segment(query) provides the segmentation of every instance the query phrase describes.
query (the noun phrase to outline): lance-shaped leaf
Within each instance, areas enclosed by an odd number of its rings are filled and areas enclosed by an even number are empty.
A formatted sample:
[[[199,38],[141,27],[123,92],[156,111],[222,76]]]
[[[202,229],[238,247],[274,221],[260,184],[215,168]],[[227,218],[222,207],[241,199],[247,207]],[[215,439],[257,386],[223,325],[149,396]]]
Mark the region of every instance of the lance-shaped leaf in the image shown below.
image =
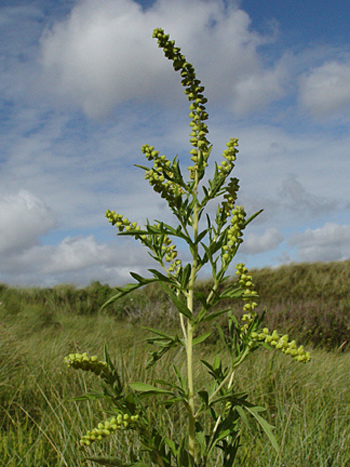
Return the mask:
[[[159,227],[155,227],[156,230],[157,228],[157,234],[162,235],[169,235],[180,238],[187,242],[192,244],[192,242],[190,238],[184,233],[180,225],[176,228],[175,228],[170,225],[165,223],[158,220],[154,220],[161,226]]]
[[[203,342],[210,336],[212,335],[212,332],[210,331],[194,338],[193,341],[193,346],[194,346]]]
[[[151,352],[151,356],[146,365],[146,369],[149,369],[157,361],[167,352],[172,348],[173,348],[180,344],[183,345],[182,341],[177,335],[173,336],[167,334],[161,331],[156,330],[152,328],[146,328],[144,329],[150,330],[155,336],[148,337],[146,340],[149,344],[152,344],[159,347],[158,351]]]
[[[156,394],[173,395],[174,395],[172,391],[167,390],[160,388],[157,387],[150,384],[139,382],[135,382],[137,383],[130,383],[129,386],[134,390],[141,393],[141,396],[147,396]]]
[[[245,291],[240,288],[242,287],[235,287],[235,284],[234,284],[220,294],[220,299],[227,299],[225,298],[236,299],[241,298]]]
[[[150,271],[154,276],[154,277],[153,281],[157,281],[161,283],[163,282],[172,283],[173,281],[168,277],[163,274],[159,271],[155,269],[151,268],[153,269],[149,269],[149,273]]]
[[[106,383],[112,386],[116,394],[116,395],[120,396],[123,391],[123,387],[124,387],[122,380],[119,374],[110,357],[107,347],[106,343],[104,347],[104,354],[106,363],[107,361],[108,370],[109,370],[108,374],[104,379]]]
[[[265,210],[261,209],[251,216],[245,221],[245,226],[246,226],[251,222],[259,215]]]
[[[102,310],[109,305],[124,296],[127,295],[132,292],[145,285],[150,283],[155,282],[159,279],[155,278],[151,278],[147,279],[142,277],[135,273],[131,272],[130,274],[137,280],[138,280],[138,283],[131,283],[127,284],[123,287],[116,287],[117,293],[109,299],[102,305],[101,310]]]
[[[207,391],[205,390],[200,390],[199,392],[198,390],[198,395],[204,404],[207,408],[209,404],[209,395]]]
[[[165,444],[169,447],[174,457],[176,458],[177,454],[177,446],[174,441],[168,438],[165,438],[164,440]]]
[[[173,369],[178,381],[180,384],[181,387],[185,392],[187,388],[187,383],[185,379],[183,377],[180,371],[174,363],[172,365]]]
[[[189,282],[192,268],[191,264],[187,264],[183,269],[181,269],[179,274],[178,275],[178,280],[179,280],[181,284],[181,288],[184,290],[186,290]]]
[[[279,448],[277,441],[272,431],[275,428],[265,420],[259,413],[266,410],[262,407],[249,405],[249,403],[244,403],[244,409],[248,411],[257,421],[265,433],[268,437],[274,449],[278,452]],[[241,415],[242,408],[236,407],[237,410],[243,421],[245,417]]]
[[[199,314],[198,314],[196,319],[195,324],[197,324],[201,322],[209,322],[224,314],[229,312],[231,310],[229,309],[225,309],[215,312],[208,313],[206,309],[202,308],[204,309],[201,309]]]
[[[172,292],[170,288],[168,287],[163,283],[161,283],[162,288],[165,290],[167,294],[173,302],[176,307],[180,313],[187,317],[188,319],[192,320],[193,316],[192,313],[184,302],[176,296],[176,294]]]

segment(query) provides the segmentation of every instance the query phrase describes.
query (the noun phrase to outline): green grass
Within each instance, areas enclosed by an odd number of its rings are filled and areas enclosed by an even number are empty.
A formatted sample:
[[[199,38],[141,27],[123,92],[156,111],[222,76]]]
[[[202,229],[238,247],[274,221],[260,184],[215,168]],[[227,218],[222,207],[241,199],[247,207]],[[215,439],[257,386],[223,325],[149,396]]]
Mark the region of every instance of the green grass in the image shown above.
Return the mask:
[[[102,402],[69,402],[70,398],[100,386],[91,375],[68,369],[63,363],[64,355],[83,351],[103,357],[103,346],[107,342],[111,353],[129,380],[150,380],[167,372],[171,361],[176,358],[180,367],[183,357],[181,353],[170,356],[146,373],[143,364],[147,358],[142,325],[156,324],[172,326],[176,318],[167,300],[152,288],[124,301],[105,313],[98,312],[98,306],[113,292],[106,286],[101,288],[96,283],[82,290],[67,285],[51,289],[15,289],[3,286],[0,295],[0,456],[0,466],[20,467],[69,466],[79,467],[89,465],[77,444],[80,436],[99,422],[106,408]],[[332,344],[321,336],[312,352],[313,360],[308,365],[302,365],[278,352],[262,352],[248,362],[237,375],[236,389],[248,392],[252,401],[266,407],[281,447],[279,457],[271,448],[264,434],[256,431],[253,425],[243,429],[239,465],[262,467],[345,467],[350,465],[350,355],[347,351],[349,308],[349,262],[324,265],[301,265],[279,270],[257,270],[254,276],[263,303],[268,303],[268,318],[271,328],[276,326],[282,331],[287,326],[290,333],[300,341],[321,332],[332,338]],[[93,447],[89,454],[110,453],[126,456],[128,441],[117,436]],[[152,407],[160,425],[168,422],[168,414],[157,407]],[[205,359],[210,360],[218,349],[213,341],[206,349]],[[205,386],[205,373],[199,363],[195,369],[201,385]],[[176,415],[172,430],[182,429],[184,423],[180,414]],[[326,323],[332,312],[336,326],[334,331],[331,323]],[[338,341],[332,335],[342,331]],[[308,329],[307,322],[315,327]]]

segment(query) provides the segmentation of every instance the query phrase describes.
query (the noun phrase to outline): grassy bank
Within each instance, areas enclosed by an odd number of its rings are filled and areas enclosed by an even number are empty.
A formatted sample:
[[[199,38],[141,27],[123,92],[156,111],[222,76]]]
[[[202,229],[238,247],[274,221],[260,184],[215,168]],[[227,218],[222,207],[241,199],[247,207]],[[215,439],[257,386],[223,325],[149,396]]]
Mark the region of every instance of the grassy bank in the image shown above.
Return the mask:
[[[103,415],[104,406],[99,403],[69,402],[68,399],[93,388],[99,389],[94,378],[66,368],[63,363],[64,356],[71,352],[86,352],[101,356],[105,342],[128,379],[135,381],[150,378],[141,367],[147,356],[142,325],[161,323],[172,326],[175,317],[168,302],[154,287],[116,304],[107,313],[99,313],[99,307],[113,291],[96,283],[81,291],[71,286],[62,286],[50,289],[14,289],[4,286],[1,290],[0,323],[0,465],[14,467],[25,466],[30,467],[87,466],[83,453],[76,447],[79,436],[95,425]],[[350,262],[313,265],[301,265],[275,270],[256,271],[254,277],[263,303],[268,306],[267,320],[270,327],[286,328],[302,343],[304,337],[317,348],[312,351],[313,359],[310,364],[301,365],[277,352],[261,352],[259,356],[248,362],[237,376],[237,390],[251,392],[253,400],[269,409],[281,448],[280,456],[276,455],[262,433],[257,435],[253,429],[245,428],[242,435],[241,465],[292,467],[299,465],[306,467],[350,466],[350,400],[349,389],[350,355],[347,351],[349,336],[350,296]],[[170,362],[175,358],[181,367],[182,353],[176,353],[151,370],[160,376],[169,369]],[[116,437],[106,442],[111,451],[126,452],[127,444],[123,438]],[[206,360],[217,350],[213,340],[206,350]],[[155,407],[159,412],[159,424],[165,422],[167,414]],[[181,429],[181,413],[172,429]],[[99,453],[99,447],[97,443],[92,452]],[[196,372],[203,374],[202,368],[198,366]]]
[[[289,333],[305,343],[330,350],[350,347],[350,261],[339,262],[303,264],[296,264],[273,269],[268,268],[252,271],[255,284],[260,297],[260,312],[266,307],[268,312],[265,319],[267,327]],[[60,326],[60,317],[62,313],[75,315],[97,316],[102,305],[115,293],[113,288],[95,281],[87,287],[78,289],[72,285],[61,285],[51,288],[12,288],[0,283],[0,309],[14,316],[31,310],[36,317],[32,325],[39,327],[49,325]],[[172,303],[159,288],[151,285],[114,303],[106,309],[105,313],[121,322],[129,322],[150,325],[159,325],[163,322],[171,323],[176,317]],[[240,315],[242,309],[241,304],[226,303]],[[207,288],[211,285],[204,281],[199,287]]]

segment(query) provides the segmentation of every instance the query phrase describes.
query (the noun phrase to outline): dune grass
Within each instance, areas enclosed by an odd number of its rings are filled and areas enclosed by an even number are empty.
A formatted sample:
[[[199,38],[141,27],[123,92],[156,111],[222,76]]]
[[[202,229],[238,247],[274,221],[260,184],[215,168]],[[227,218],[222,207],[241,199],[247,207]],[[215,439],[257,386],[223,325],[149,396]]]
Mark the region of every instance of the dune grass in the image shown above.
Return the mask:
[[[98,313],[99,302],[112,292],[105,285],[100,300],[92,292],[100,289],[95,285],[90,286],[91,296],[69,285],[50,290],[2,288],[0,298],[0,465],[15,467],[73,466],[77,467],[89,465],[84,459],[86,454],[78,448],[79,437],[98,423],[107,408],[102,402],[72,402],[68,400],[92,389],[100,389],[95,379],[86,374],[68,369],[63,363],[64,356],[72,352],[86,352],[102,356],[105,342],[128,380],[150,380],[169,371],[171,360],[176,359],[180,367],[183,357],[182,352],[172,355],[150,370],[153,374],[145,374],[144,365],[148,350],[144,343],[145,331],[142,327],[157,320],[166,327],[172,326],[176,319],[164,298],[151,289],[120,304],[108,312]],[[322,337],[312,351],[313,360],[307,365],[299,364],[279,353],[262,351],[248,362],[236,377],[236,389],[252,393],[253,402],[268,408],[282,450],[277,456],[263,434],[247,427],[242,428],[242,447],[237,465],[253,465],[257,467],[345,467],[350,465],[350,353],[346,352],[349,333],[347,322],[349,318],[349,268],[346,262],[322,267],[311,266],[300,268],[299,275],[287,271],[273,279],[274,271],[256,271],[255,276],[264,303],[263,282],[269,284],[265,299],[271,311],[267,316],[277,324],[288,325],[290,333],[300,341],[303,337],[328,332],[328,337],[341,330],[340,345],[328,346],[329,342]],[[88,454],[111,453],[126,454],[130,441],[120,436],[104,442],[108,449],[100,449],[98,442]],[[169,413],[154,406],[160,425],[168,420]],[[204,351],[207,361],[217,350],[214,338]],[[172,430],[179,430],[182,426],[181,414],[173,414]],[[329,310],[338,320],[334,330],[324,310]],[[285,299],[281,289],[283,283],[283,289],[289,291],[290,303]],[[199,362],[196,368],[197,375],[205,374]],[[91,305],[84,314],[83,299]],[[309,296],[299,291],[309,286]],[[317,322],[312,330],[302,327]],[[334,291],[328,284],[337,281]],[[282,284],[278,287],[276,283],[278,277]],[[294,284],[285,282],[289,278]],[[77,298],[80,293],[80,306]]]

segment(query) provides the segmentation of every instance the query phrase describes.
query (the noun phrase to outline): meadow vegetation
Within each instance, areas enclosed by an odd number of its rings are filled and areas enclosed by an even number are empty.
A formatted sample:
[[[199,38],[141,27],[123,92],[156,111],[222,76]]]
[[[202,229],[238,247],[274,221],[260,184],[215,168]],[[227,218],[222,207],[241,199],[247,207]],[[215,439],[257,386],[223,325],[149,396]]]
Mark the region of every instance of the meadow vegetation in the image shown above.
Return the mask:
[[[106,410],[105,401],[94,401],[93,411],[89,402],[68,401],[91,389],[98,391],[99,385],[94,376],[71,371],[63,363],[63,357],[71,352],[85,352],[101,356],[101,350],[106,342],[127,380],[149,382],[170,372],[170,364],[175,361],[180,368],[186,358],[180,348],[171,352],[157,365],[146,371],[147,349],[144,343],[145,326],[155,326],[168,331],[177,326],[178,315],[168,297],[152,284],[114,303],[101,312],[100,307],[115,291],[108,286],[96,282],[82,289],[69,285],[46,288],[16,288],[0,284],[0,465],[12,467],[77,466],[87,465],[77,443],[78,438],[99,421],[99,413]],[[235,381],[237,391],[249,392],[252,402],[266,407],[268,420],[276,426],[275,435],[281,447],[279,456],[273,449],[264,434],[245,426],[236,465],[302,467],[340,467],[350,465],[350,396],[349,389],[350,355],[348,351],[350,338],[350,261],[332,263],[300,264],[252,271],[262,306],[267,306],[266,323],[269,328],[290,332],[296,339],[312,347],[312,361],[306,365],[299,365],[277,352],[258,351],[261,355],[244,363]],[[109,438],[92,448],[94,454],[118,452],[126,458],[132,440],[121,434]],[[207,360],[221,351],[214,334],[200,351]],[[155,404],[153,410],[159,413],[160,423],[169,424],[168,413]],[[184,422],[181,412],[172,421],[171,429],[177,432]],[[194,371],[198,380],[207,378],[199,366]],[[203,281],[197,286],[204,289],[210,285]],[[237,314],[242,306],[237,302]]]

